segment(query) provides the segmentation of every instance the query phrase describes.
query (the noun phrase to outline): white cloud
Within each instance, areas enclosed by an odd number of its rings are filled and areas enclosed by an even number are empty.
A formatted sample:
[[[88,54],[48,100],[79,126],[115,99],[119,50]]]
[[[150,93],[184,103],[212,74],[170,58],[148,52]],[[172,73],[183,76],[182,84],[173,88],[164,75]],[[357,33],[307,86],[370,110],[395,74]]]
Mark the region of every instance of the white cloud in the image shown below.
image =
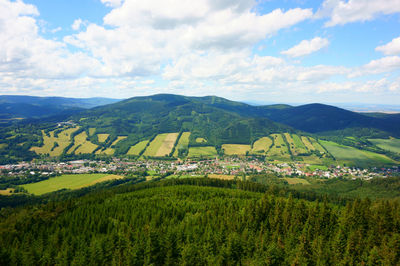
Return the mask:
[[[79,19],[74,20],[73,24],[72,24],[71,28],[76,31],[80,30],[81,26],[83,22],[82,19],[79,18]]]
[[[129,76],[133,77],[160,74],[162,70],[162,66],[171,61],[175,61],[182,56],[194,56],[198,53],[211,53],[218,51],[229,54],[233,50],[238,51],[251,49],[253,45],[280,30],[291,26],[312,17],[312,11],[308,9],[292,9],[285,11],[278,9],[264,15],[259,15],[251,11],[256,2],[247,0],[239,0],[231,1],[221,0],[217,1],[205,0],[191,1],[187,0],[181,1],[177,4],[175,0],[152,0],[146,1],[132,0],[124,2],[104,17],[105,27],[91,23],[85,31],[65,38],[65,42],[78,47],[84,50],[102,62],[103,66],[97,75],[114,76]]]
[[[393,39],[392,41],[384,45],[376,47],[375,50],[383,53],[386,55],[393,55],[400,54],[400,37]]]
[[[355,68],[348,76],[351,78],[362,76],[373,75],[385,73],[389,73],[400,69],[400,56],[386,56],[388,57],[379,58],[381,59],[372,60],[368,63],[358,68]]]
[[[329,45],[329,40],[325,38],[316,37],[310,40],[304,40],[300,42],[300,43],[289,49],[285,51],[282,51],[281,54],[283,54],[287,55],[291,57],[299,57],[307,55],[317,51]]]
[[[356,22],[360,21],[361,22],[372,20],[381,15],[385,15],[392,14],[400,12],[400,0],[350,0],[346,1],[340,0],[325,0],[322,5],[320,9],[316,14],[317,18],[325,17],[329,17],[331,19],[324,25],[328,27],[338,25],[343,25],[349,23]]]
[[[112,7],[116,7],[120,6],[123,0],[101,0],[101,2],[107,6]]]

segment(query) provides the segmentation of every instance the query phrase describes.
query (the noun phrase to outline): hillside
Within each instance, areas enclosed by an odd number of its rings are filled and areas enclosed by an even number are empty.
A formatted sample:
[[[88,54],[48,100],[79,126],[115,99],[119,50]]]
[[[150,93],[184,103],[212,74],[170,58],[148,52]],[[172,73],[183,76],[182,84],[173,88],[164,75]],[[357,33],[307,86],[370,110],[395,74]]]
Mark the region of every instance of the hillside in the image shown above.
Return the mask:
[[[400,158],[400,154],[395,150],[389,149],[368,139],[386,141],[387,145],[398,140],[388,140],[388,136],[396,137],[400,124],[395,122],[399,117],[395,115],[376,117],[367,116],[335,107],[318,104],[313,104],[295,107],[286,105],[254,106],[214,96],[200,97],[191,97],[167,94],[159,94],[150,96],[136,97],[114,103],[85,110],[71,116],[55,116],[33,120],[26,119],[24,123],[18,123],[0,130],[1,139],[0,144],[1,163],[29,160],[36,157],[61,157],[65,159],[90,158],[105,156],[126,156],[138,158],[158,158],[169,159],[203,157],[214,157],[219,155],[238,156],[254,155],[261,156],[272,162],[301,162],[319,165],[342,164],[365,167],[397,164]]]
[[[112,264],[135,265],[335,265],[399,265],[400,258],[399,204],[395,201],[348,200],[345,208],[326,197],[322,203],[306,200],[307,193],[288,194],[288,190],[264,186],[256,183],[202,179],[186,179],[120,186],[113,189],[96,191],[85,196],[52,201],[46,204],[40,204],[4,211],[0,217],[0,265],[44,264],[49,265],[107,265]]]
[[[96,127],[98,132],[119,135],[133,135],[138,139],[151,137],[155,134],[170,132],[188,131],[192,132],[191,142],[198,137],[206,138],[209,144],[216,145],[227,143],[249,144],[258,138],[270,133],[293,130],[289,127],[274,122],[267,118],[255,114],[257,108],[244,104],[230,101],[217,97],[191,97],[163,94],[145,97],[136,97],[106,106],[94,108],[74,117],[75,121],[80,122],[84,127]]]

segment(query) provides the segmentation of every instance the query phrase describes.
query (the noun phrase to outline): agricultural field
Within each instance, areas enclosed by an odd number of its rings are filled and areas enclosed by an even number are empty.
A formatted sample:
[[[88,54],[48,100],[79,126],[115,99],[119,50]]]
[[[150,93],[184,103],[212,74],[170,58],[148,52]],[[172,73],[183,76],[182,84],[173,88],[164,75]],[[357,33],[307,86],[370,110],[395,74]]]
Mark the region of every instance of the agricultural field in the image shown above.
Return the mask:
[[[183,132],[175,148],[174,154],[173,155],[174,157],[178,157],[179,148],[180,149],[187,149],[189,144],[189,138],[191,133],[189,132]]]
[[[104,150],[102,150],[100,149],[95,152],[95,154],[111,155],[113,155],[115,151],[115,149],[113,148],[109,148],[111,147],[107,148]]]
[[[93,185],[98,183],[115,179],[121,179],[124,177],[122,176],[106,174],[77,174],[73,175],[71,174],[69,175],[64,175],[35,183],[27,184],[21,186],[30,193],[36,195],[40,195],[62,189],[77,189]]]
[[[98,140],[101,144],[102,143],[106,141],[110,134],[97,134]]]
[[[209,173],[208,178],[220,179],[225,180],[234,180],[235,178],[235,176],[234,175],[230,175],[216,174],[210,174]],[[240,176],[239,178],[241,178]]]
[[[96,130],[96,128],[89,128],[89,136],[93,136],[95,134]]]
[[[281,134],[272,134],[270,135],[274,140],[274,144],[269,151],[268,150],[267,156],[272,158],[273,159],[282,159],[287,160],[291,158],[288,148]]]
[[[88,137],[85,131],[75,136],[74,141],[74,145],[68,150],[68,154],[70,154],[75,151],[75,154],[89,154],[93,152],[97,147],[97,145],[92,143],[86,139]]]
[[[322,154],[326,153],[326,151],[317,140],[311,137],[309,137],[309,139],[311,142],[314,148]]]
[[[296,134],[292,134],[291,136],[294,144],[295,149],[291,152],[297,155],[298,154],[307,154],[308,152],[308,151],[302,141],[300,136]]]
[[[372,165],[391,165],[397,162],[384,155],[379,154],[367,151],[356,149],[357,148],[342,145],[329,141],[322,141],[321,139],[321,144],[327,149],[329,153],[333,156],[341,163],[348,165],[348,166],[355,165],[363,167],[368,167]]]
[[[156,137],[150,144],[147,148],[143,155],[145,156],[149,156],[153,157],[158,156],[165,156],[169,154],[171,152],[179,133],[163,133],[165,134],[160,134],[156,136]]]
[[[215,147],[211,146],[207,146],[205,147],[190,147],[188,157],[212,157],[217,155],[217,151],[216,151]]]
[[[199,143],[205,143],[208,141],[204,138],[202,138],[198,137],[197,139],[196,137],[196,142]]]
[[[267,137],[263,137],[254,142],[253,147],[251,151],[253,152],[251,153],[257,153],[262,154],[267,153],[273,143],[271,139],[272,138]]]
[[[387,150],[393,152],[400,153],[400,139],[391,138],[389,139],[369,139],[370,142],[382,149]]]
[[[310,184],[307,180],[299,178],[292,178],[286,177],[288,178],[282,178],[287,181],[289,185],[295,185],[297,184],[308,185]]]
[[[234,144],[223,144],[222,147],[223,150],[225,155],[246,155],[246,152],[249,152],[251,148],[251,146],[250,145]]]
[[[30,149],[38,154],[48,154],[51,156],[57,156],[61,155],[65,148],[69,145],[71,141],[70,137],[72,133],[79,129],[79,127],[74,127],[76,128],[70,128],[66,129],[59,133],[57,137],[54,136],[54,131],[49,132],[50,137],[49,135],[48,137],[42,130],[43,138],[43,144],[45,144],[41,147],[33,147]],[[57,145],[54,144],[57,143]]]
[[[8,189],[0,190],[0,195],[4,196],[8,196],[13,195],[15,189],[13,188],[6,188]]]
[[[115,145],[119,142],[127,138],[127,136],[118,136],[116,140],[114,140],[114,142],[110,145],[111,147]]]
[[[127,155],[134,155],[138,156],[145,148],[149,141],[150,140],[144,140],[146,141],[142,141],[138,143],[133,146],[132,145],[127,153]]]
[[[301,136],[301,139],[303,143],[308,150],[308,151],[312,151],[316,150],[314,146],[312,144],[308,137],[304,136]]]

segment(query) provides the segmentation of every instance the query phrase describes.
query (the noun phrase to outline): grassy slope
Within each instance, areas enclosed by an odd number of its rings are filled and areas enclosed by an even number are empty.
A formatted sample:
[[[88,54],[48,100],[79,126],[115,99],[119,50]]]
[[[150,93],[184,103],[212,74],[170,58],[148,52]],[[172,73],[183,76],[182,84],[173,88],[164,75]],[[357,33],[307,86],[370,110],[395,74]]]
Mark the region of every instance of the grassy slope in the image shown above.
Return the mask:
[[[52,178],[40,182],[22,185],[28,192],[36,195],[40,195],[62,189],[77,189],[95,184],[101,182],[109,180],[122,178],[122,176],[113,175],[107,174],[78,174],[74,175],[64,175],[57,177]]]
[[[98,138],[98,141],[101,142],[101,143],[106,141],[110,134],[97,134]]]
[[[328,141],[322,141],[321,139],[321,144],[339,161],[350,165],[354,164],[359,166],[366,167],[376,164],[384,165],[387,164],[392,164],[396,162],[384,155],[379,154],[367,151],[361,150],[351,147],[338,144],[334,142]]]
[[[176,157],[178,156],[178,153],[179,149],[187,149],[188,147],[190,134],[192,134],[189,132],[183,132],[179,140],[174,152],[173,156]]]
[[[156,156],[157,153],[164,141],[168,134],[169,133],[163,133],[165,134],[160,134],[155,137],[155,138],[150,144],[145,151],[143,155],[146,156]]]
[[[369,139],[369,141],[373,143],[375,145],[381,148],[389,151],[394,152],[400,153],[400,139],[396,139],[390,138],[392,139]]]
[[[157,151],[156,154],[156,156],[166,156],[170,154],[173,148],[179,133],[169,133],[165,138],[160,147]]]
[[[264,137],[259,139],[255,142],[254,142],[252,150],[253,153],[267,153],[272,144],[272,140],[268,137]]]
[[[285,143],[281,134],[273,134],[269,135],[274,139],[274,144],[268,152],[267,155],[268,157],[272,157],[274,159],[286,159],[286,160],[290,158],[290,154],[289,153],[288,148]]]
[[[245,155],[247,151],[250,151],[251,147],[250,145],[231,144],[223,144],[222,147],[223,151],[224,149],[224,154],[229,155]]]
[[[211,156],[215,156],[217,155],[217,151],[216,151],[215,147],[211,146],[206,146],[208,147],[193,147],[189,148],[189,152],[188,157],[192,157]]]
[[[136,144],[130,148],[127,154],[128,155],[134,155],[138,156],[144,149],[149,141],[150,140],[145,140],[143,141],[142,141]]]

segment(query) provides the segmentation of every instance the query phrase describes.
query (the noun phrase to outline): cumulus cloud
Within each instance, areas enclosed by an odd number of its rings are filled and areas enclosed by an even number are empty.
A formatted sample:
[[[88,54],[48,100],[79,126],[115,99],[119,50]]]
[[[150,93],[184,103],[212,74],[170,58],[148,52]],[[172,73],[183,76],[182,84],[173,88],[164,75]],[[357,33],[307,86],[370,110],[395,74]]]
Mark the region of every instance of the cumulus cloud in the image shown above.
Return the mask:
[[[89,24],[86,30],[74,35],[65,37],[65,42],[78,47],[93,55],[102,62],[103,66],[98,74],[109,76],[142,76],[158,74],[162,71],[161,66],[167,62],[177,60],[180,56],[217,51],[223,51],[229,54],[232,51],[249,50],[253,45],[280,30],[291,26],[312,17],[312,10],[296,8],[285,11],[278,9],[263,15],[256,14],[252,10],[256,2],[247,0],[237,0],[231,1],[221,0],[217,1],[203,0],[194,1],[184,0],[177,4],[175,0],[152,0],[146,1],[132,0],[125,1],[118,7],[113,9],[104,18],[105,26],[94,24]]]
[[[80,30],[81,26],[83,22],[82,19],[79,18],[79,19],[74,20],[73,24],[71,26],[72,29],[76,31]]]
[[[392,41],[384,45],[376,47],[375,50],[383,53],[386,55],[393,55],[400,54],[400,37],[393,39]]]
[[[325,38],[316,37],[310,40],[304,40],[300,42],[300,43],[289,49],[285,51],[282,51],[281,54],[283,54],[287,55],[291,57],[299,57],[307,55],[317,51],[329,45],[329,40]]]
[[[346,1],[340,0],[325,0],[320,8],[316,14],[317,18],[325,17],[329,17],[329,21],[324,25],[328,27],[339,25],[343,25],[349,23],[361,21],[360,22],[368,21],[374,19],[380,15],[384,15],[398,13],[400,12],[400,0],[350,0]]]
[[[101,2],[107,6],[112,7],[116,7],[120,6],[123,0],[101,0]]]
[[[381,59],[372,60],[368,63],[360,67],[354,69],[348,76],[351,78],[362,76],[371,75],[373,75],[385,73],[389,73],[400,69],[400,56],[386,56],[388,57],[379,58]]]

